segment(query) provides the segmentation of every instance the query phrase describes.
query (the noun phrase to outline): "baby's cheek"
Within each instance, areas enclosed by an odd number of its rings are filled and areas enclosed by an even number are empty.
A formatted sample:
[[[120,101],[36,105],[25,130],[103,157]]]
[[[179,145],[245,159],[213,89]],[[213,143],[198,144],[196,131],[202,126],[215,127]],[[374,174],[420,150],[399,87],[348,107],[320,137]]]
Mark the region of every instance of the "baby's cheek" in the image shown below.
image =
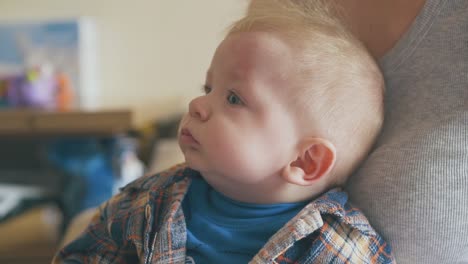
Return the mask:
[[[235,135],[230,137],[221,137],[211,138],[210,143],[211,154],[212,158],[227,167],[227,169],[234,169],[238,170],[245,166],[245,163],[251,159],[253,148],[251,148],[247,142],[237,138]]]
[[[209,141],[211,141],[210,147],[213,151],[212,152],[213,155],[220,158],[237,159],[234,157],[241,156],[244,152],[245,148],[243,142],[240,142],[231,137],[216,137],[218,138],[213,138]]]

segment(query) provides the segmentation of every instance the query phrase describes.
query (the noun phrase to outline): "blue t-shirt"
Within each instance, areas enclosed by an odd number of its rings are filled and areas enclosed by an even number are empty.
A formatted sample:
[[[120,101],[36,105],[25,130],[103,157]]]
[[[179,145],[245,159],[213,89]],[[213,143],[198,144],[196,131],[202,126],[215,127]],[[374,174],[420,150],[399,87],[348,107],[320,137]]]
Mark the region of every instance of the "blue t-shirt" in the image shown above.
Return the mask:
[[[248,263],[253,257],[264,245],[270,237],[292,218],[305,206],[308,202],[277,204],[252,204],[235,201],[217,192],[200,177],[195,177],[182,204],[187,226],[187,257],[194,260],[196,264],[216,263],[231,264]]]

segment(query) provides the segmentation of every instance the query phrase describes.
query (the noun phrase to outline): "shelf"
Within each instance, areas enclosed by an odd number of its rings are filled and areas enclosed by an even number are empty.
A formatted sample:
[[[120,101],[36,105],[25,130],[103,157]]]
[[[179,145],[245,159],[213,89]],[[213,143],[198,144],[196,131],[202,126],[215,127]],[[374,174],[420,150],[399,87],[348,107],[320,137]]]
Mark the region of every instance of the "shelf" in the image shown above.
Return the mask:
[[[127,110],[103,111],[83,111],[55,112],[19,110],[0,110],[0,136],[11,136],[64,135],[102,135],[114,134],[125,132],[132,128],[132,119],[131,112]]]

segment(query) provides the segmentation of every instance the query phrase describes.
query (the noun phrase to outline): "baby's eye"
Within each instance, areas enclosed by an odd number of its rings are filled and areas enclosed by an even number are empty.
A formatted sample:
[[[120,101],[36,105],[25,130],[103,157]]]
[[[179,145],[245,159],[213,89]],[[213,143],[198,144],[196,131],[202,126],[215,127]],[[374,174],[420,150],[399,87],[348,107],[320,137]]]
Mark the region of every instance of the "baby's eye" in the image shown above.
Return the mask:
[[[241,99],[234,93],[233,92],[229,92],[229,94],[227,98],[228,103],[232,105],[243,105],[243,103]]]
[[[207,85],[204,85],[203,87],[203,91],[205,94],[209,94],[211,92],[212,88]]]

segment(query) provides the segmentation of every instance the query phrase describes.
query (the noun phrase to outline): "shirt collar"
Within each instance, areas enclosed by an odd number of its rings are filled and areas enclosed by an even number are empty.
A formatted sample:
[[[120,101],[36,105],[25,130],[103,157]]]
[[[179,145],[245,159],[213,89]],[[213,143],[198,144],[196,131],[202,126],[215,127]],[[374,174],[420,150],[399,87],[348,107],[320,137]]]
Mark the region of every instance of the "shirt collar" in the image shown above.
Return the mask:
[[[318,230],[324,225],[323,216],[328,215],[332,215],[336,217],[338,221],[348,225],[364,233],[372,235],[376,234],[362,213],[348,204],[348,195],[339,188],[334,188],[311,202],[306,206],[292,219],[271,238],[255,257],[254,259],[267,261],[272,261],[282,254],[296,242]]]

